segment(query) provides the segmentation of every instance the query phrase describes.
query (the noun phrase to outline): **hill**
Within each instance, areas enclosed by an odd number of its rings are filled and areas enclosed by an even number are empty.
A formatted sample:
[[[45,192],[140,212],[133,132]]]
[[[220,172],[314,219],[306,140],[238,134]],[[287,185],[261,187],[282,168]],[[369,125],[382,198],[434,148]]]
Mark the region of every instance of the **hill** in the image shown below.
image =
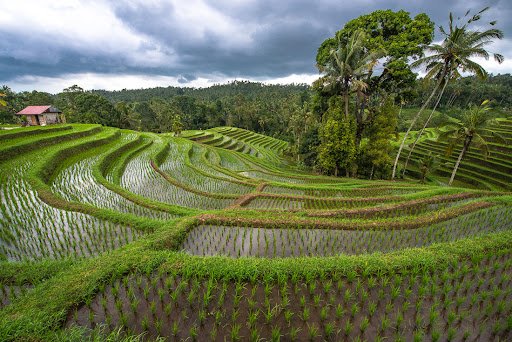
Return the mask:
[[[423,185],[414,180],[376,181],[321,176],[304,172],[283,155],[287,142],[243,129],[226,127],[184,132],[179,138],[168,134],[144,133],[95,125],[74,124],[0,131],[0,260],[0,340],[80,340],[90,336],[114,340],[144,334],[144,339],[217,340],[374,340],[390,339],[409,340],[506,340],[512,338],[512,202],[509,175],[497,168],[511,164],[510,154],[504,153],[487,162],[474,154],[461,172],[461,180],[493,185],[485,189]],[[426,138],[417,153],[443,147]],[[503,130],[511,128],[507,120]]]
[[[248,99],[259,99],[267,97],[271,94],[276,97],[284,98],[288,96],[301,93],[310,89],[309,85],[303,84],[292,84],[288,85],[264,84],[259,82],[239,81],[235,80],[226,84],[215,84],[207,88],[172,87],[174,86],[142,89],[125,89],[118,91],[93,90],[93,92],[101,95],[114,102],[118,102],[122,101],[129,102],[137,101],[141,102],[150,100],[152,98],[158,98],[166,100],[176,96],[189,96],[197,99],[214,102],[221,99],[241,95]]]

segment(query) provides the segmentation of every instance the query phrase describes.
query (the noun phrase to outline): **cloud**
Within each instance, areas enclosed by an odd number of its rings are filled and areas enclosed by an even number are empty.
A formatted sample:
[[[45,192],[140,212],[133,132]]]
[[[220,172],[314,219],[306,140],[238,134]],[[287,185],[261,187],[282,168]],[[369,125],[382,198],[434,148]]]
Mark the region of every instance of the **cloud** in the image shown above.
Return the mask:
[[[79,74],[66,74],[56,77],[34,76],[22,76],[14,78],[10,83],[10,87],[15,91],[24,91],[34,84],[42,85],[36,90],[52,93],[56,93],[60,92],[65,88],[75,84],[79,85],[86,90],[99,89],[119,90],[126,89],[136,89],[173,86],[199,88],[209,87],[216,84],[224,84],[233,80],[221,75],[210,75],[207,77],[197,77],[189,75],[184,75],[176,77],[170,76],[123,74],[77,73]],[[277,78],[254,78],[242,77],[237,79],[259,81],[268,84],[300,84],[305,83],[309,84],[315,80],[318,76],[317,74],[293,74],[285,77]]]
[[[86,90],[99,89],[119,90],[126,89],[138,89],[156,87],[179,86],[198,87],[207,87],[217,83],[223,83],[228,81],[221,78],[196,78],[192,80],[188,80],[182,77],[133,74],[112,74],[90,73],[78,73],[74,74],[64,74],[56,77],[36,76],[22,76],[14,78],[10,83],[11,88],[16,91],[21,91],[34,84],[44,85],[36,90],[54,93],[60,92],[65,88],[75,84],[79,85]]]
[[[457,0],[448,3],[443,0],[424,1],[376,0],[347,1],[321,0],[313,2],[308,0],[254,0],[242,1],[220,0],[101,0],[57,2],[50,0],[1,1],[0,9],[0,83],[28,89],[55,89],[55,84],[66,83],[65,76],[89,82],[85,75],[91,75],[103,88],[114,89],[123,83],[161,84],[166,81],[184,85],[195,84],[200,80],[224,81],[229,79],[278,80],[293,79],[294,75],[314,75],[316,50],[323,40],[331,36],[349,20],[378,9],[404,9],[415,15],[425,11],[435,23],[445,25],[450,11],[461,16],[467,9],[478,10],[488,5],[493,6],[483,19],[499,21],[497,27],[504,29],[506,40],[494,44],[492,48],[505,55],[506,61],[501,66],[489,61],[483,62],[490,72],[511,72],[512,48],[512,21],[508,20],[512,13],[512,5],[509,1]]]

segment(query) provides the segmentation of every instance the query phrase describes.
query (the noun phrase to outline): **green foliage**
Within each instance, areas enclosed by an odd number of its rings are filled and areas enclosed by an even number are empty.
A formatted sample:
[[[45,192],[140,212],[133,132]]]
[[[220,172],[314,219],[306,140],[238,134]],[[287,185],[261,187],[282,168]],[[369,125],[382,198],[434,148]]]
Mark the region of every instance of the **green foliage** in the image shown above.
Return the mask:
[[[512,87],[512,75],[508,74],[490,75],[485,81],[475,76],[466,76],[450,82],[446,87],[445,94],[440,103],[443,112],[455,110],[460,112],[471,104],[478,104],[489,98],[494,111],[500,110],[502,112],[500,116],[508,116],[510,112],[508,109],[512,107],[512,96],[510,96],[510,90]],[[424,100],[432,90],[432,82],[420,82],[417,88],[418,96],[412,99],[410,103],[412,105],[420,106]]]
[[[68,122],[85,123],[98,123],[107,126],[119,127],[121,116],[119,112],[108,100],[101,96],[95,94],[83,92],[84,93],[75,93],[71,99],[71,103],[62,109],[66,116]]]
[[[420,181],[424,184],[426,179],[429,174],[435,171],[439,164],[438,156],[431,153],[430,151],[429,154],[421,158],[417,161],[421,176]]]
[[[363,161],[359,163],[369,165],[369,170],[363,166],[359,172],[373,177],[375,170],[383,176],[389,160],[390,147],[387,139],[396,127],[396,118],[389,123],[395,123],[395,128],[375,121],[376,117],[371,114],[387,110],[378,108],[384,106],[390,93],[400,104],[414,97],[415,75],[406,61],[411,57],[416,58],[421,55],[423,46],[430,43],[433,37],[433,24],[426,14],[419,14],[413,20],[406,11],[379,10],[350,21],[332,37],[323,42],[317,53],[317,66],[325,75],[314,86],[318,96],[329,97],[335,94],[341,94],[344,101],[344,109],[346,120],[351,114],[355,123],[355,148]],[[326,159],[328,146],[324,145],[320,150],[323,155],[317,159],[324,161],[320,167],[324,170],[332,170],[334,163],[331,157]],[[374,74],[375,65],[383,59],[383,70],[378,76]]]
[[[385,100],[383,104],[377,108],[370,126],[367,132],[367,139],[364,145],[361,146],[359,164],[363,164],[359,173],[366,175],[371,179],[378,175],[382,178],[388,178],[391,170],[392,160],[390,155],[393,149],[391,143],[397,123],[397,118],[398,110],[393,103],[393,99],[390,97]],[[364,164],[365,160],[368,164],[365,169]]]
[[[328,61],[329,51],[336,46],[336,40],[342,44],[346,44],[352,34],[358,30],[363,30],[366,34],[366,40],[365,47],[369,50],[385,50],[389,60],[399,59],[404,57],[419,56],[422,54],[422,47],[432,41],[434,25],[426,14],[419,14],[413,19],[411,19],[408,12],[402,10],[395,12],[388,10],[378,10],[369,14],[361,16],[348,22],[341,30],[337,31],[334,38],[330,38],[324,41],[318,50],[316,61],[319,66],[325,65]]]
[[[309,87],[305,85],[265,85],[260,83],[243,81],[235,81],[228,84],[201,89],[172,87],[115,91],[92,91],[96,94],[102,95],[115,103],[123,103],[129,109],[124,116],[126,119],[120,127],[155,132],[167,132],[172,131],[172,118],[180,117],[183,129],[205,129],[218,126],[234,126],[278,137],[288,137],[288,123],[294,107],[301,107],[307,101],[310,95]]]
[[[404,57],[412,57],[421,55],[423,46],[430,43],[433,38],[434,23],[430,19],[425,13],[419,14],[412,19],[407,11],[402,10],[395,12],[388,10],[378,10],[369,14],[361,16],[348,22],[342,29],[336,33],[337,39],[341,41],[347,40],[354,31],[364,29],[368,35],[367,43],[366,45],[369,50],[384,49],[392,59],[396,59]]]
[[[325,123],[320,130],[320,144],[318,148],[318,163],[321,169],[328,173],[337,176],[344,170],[349,174],[355,159],[356,154],[355,137],[355,128],[353,119],[345,119],[341,113],[339,102],[339,98],[333,98],[330,104],[330,108],[326,115],[327,119]]]
[[[15,113],[20,110],[23,109],[21,100],[8,86],[3,86],[0,91],[3,95],[1,99],[6,104],[1,106],[0,107],[0,123],[16,123],[17,119],[14,114]]]

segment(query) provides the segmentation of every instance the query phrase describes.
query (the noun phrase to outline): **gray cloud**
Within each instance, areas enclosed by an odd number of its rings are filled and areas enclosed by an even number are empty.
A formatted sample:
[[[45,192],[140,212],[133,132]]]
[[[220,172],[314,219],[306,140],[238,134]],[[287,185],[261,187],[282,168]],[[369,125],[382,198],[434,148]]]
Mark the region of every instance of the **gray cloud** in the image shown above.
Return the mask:
[[[270,78],[290,75],[315,73],[314,60],[318,46],[351,19],[378,9],[405,9],[413,15],[423,12],[427,13],[437,25],[445,25],[450,11],[461,16],[467,9],[478,10],[488,5],[493,7],[485,17],[487,21],[498,20],[498,26],[505,32],[506,40],[496,45],[506,51],[499,51],[507,58],[512,58],[512,21],[508,20],[512,13],[512,3],[506,0],[484,1],[480,0],[434,1],[410,1],[406,4],[401,0],[332,1],[279,1],[267,0],[244,3],[225,0],[191,1],[188,8],[182,9],[182,2],[152,2],[148,5],[145,1],[126,0],[103,3],[103,9],[112,13],[96,20],[111,20],[116,30],[103,32],[105,38],[97,44],[87,39],[87,27],[83,27],[84,33],[77,31],[78,38],[66,33],[49,35],[42,30],[33,30],[30,25],[5,27],[0,21],[0,62],[0,83],[6,83],[19,77],[28,75],[50,77],[76,73],[129,74],[173,76],[182,84],[209,75],[222,75],[226,77]]]

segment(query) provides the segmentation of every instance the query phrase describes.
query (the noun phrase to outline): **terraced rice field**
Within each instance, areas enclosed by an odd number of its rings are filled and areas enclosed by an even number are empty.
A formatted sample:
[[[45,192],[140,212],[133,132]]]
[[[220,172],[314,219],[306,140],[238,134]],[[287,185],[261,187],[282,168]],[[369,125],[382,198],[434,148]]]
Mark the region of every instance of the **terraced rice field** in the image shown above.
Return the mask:
[[[286,142],[240,129],[225,126],[203,131],[185,131],[181,137],[126,131],[93,125],[60,125],[0,132],[0,340],[82,340],[95,335],[100,340],[134,337],[145,340],[286,341],[364,341],[455,341],[512,340],[512,243],[511,146],[494,143],[492,156],[486,160],[473,150],[461,167],[457,187],[423,185],[414,180],[394,181],[373,181],[327,177],[306,173],[282,156]],[[443,145],[425,138],[416,153],[416,158],[429,150],[442,151]],[[441,183],[448,171],[442,168],[431,178]],[[512,132],[512,123],[503,119],[503,133]],[[408,176],[414,175],[415,165],[413,161]]]
[[[487,158],[482,152],[475,148],[469,150],[457,173],[456,179],[459,185],[483,189],[496,190],[512,190],[512,165],[510,157],[512,153],[512,120],[508,119],[501,119],[491,128],[498,133],[505,141],[495,138],[490,134],[484,135],[488,144],[490,154]],[[447,143],[437,141],[435,134],[430,134],[418,144],[412,154],[411,163],[407,170],[409,174],[414,175],[418,173],[417,165],[417,160],[431,152],[439,156],[441,164],[432,177],[442,182],[446,182],[450,175],[454,164],[461,149],[461,146],[457,146],[451,156],[446,156],[446,151]],[[406,153],[401,157],[404,161],[409,152],[406,146]]]

